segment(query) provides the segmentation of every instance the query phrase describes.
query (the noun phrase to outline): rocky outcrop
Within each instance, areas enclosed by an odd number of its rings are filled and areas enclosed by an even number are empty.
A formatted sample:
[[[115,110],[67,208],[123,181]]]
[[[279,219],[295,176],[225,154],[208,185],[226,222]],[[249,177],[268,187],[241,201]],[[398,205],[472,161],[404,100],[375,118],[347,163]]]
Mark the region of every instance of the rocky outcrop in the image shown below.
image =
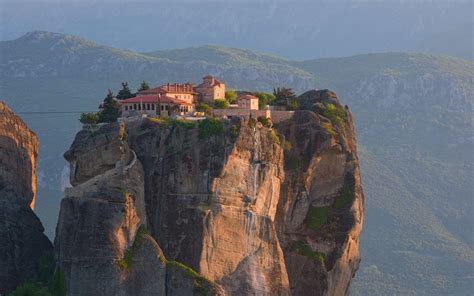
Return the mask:
[[[65,158],[70,162],[71,168],[70,183],[74,186],[66,189],[65,196],[61,203],[61,209],[56,233],[55,248],[59,268],[65,273],[68,295],[181,295],[184,286],[209,290],[218,289],[206,280],[196,279],[195,274],[190,275],[179,265],[169,264],[159,246],[146,230],[147,220],[144,201],[144,174],[142,165],[124,139],[125,135],[123,125],[107,125],[96,131],[84,130],[79,133],[71,147],[65,154]],[[173,289],[173,280],[179,279],[183,286]]]
[[[291,120],[279,124],[278,130],[292,146],[285,153],[285,179],[283,183],[277,215],[277,224],[278,234],[284,254],[292,293],[296,295],[305,295],[310,291],[316,295],[347,295],[351,280],[359,266],[359,237],[363,220],[363,196],[352,116],[347,107],[342,107],[335,93],[327,90],[307,92],[300,96],[301,107],[309,110],[297,112]]]
[[[359,264],[358,240],[362,223],[363,199],[352,119],[349,110],[341,106],[336,96],[315,91],[305,94],[303,108],[310,109],[295,112],[294,116],[272,128],[262,126],[259,122],[237,118],[222,121],[222,130],[209,136],[203,128],[186,122],[139,119],[122,126],[118,124],[105,125],[96,130],[82,130],[65,156],[71,164],[71,188],[66,191],[57,228],[56,249],[60,266],[65,272],[70,295],[149,295],[146,291],[161,291],[158,295],[189,295],[201,293],[215,295],[342,295],[348,292],[349,284]]]
[[[20,283],[24,281],[34,279],[37,275],[41,258],[46,256],[52,251],[52,245],[44,234],[44,229],[41,223],[33,211],[36,193],[36,162],[39,146],[39,142],[35,134],[27,127],[25,123],[8,108],[5,103],[0,102],[0,242],[0,295],[12,290]]]

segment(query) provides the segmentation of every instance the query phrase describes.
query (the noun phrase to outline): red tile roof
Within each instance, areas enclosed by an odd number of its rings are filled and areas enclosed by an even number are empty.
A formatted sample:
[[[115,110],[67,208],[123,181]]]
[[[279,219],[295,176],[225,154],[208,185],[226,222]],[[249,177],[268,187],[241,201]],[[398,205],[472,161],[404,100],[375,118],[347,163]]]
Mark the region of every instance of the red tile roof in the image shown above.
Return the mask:
[[[185,101],[168,96],[164,96],[162,95],[159,100],[161,104],[162,103],[169,103],[177,105],[193,105]]]
[[[156,103],[158,100],[158,96],[156,95],[142,95],[123,100],[119,100],[118,102],[122,104],[127,103]]]

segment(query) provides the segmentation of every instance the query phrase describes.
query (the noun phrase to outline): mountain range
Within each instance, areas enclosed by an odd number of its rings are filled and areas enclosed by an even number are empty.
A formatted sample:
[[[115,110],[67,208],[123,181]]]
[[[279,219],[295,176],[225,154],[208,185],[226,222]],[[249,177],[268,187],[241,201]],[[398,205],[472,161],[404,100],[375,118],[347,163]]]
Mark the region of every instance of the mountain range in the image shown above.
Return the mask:
[[[34,31],[14,40],[0,42],[0,98],[8,103],[38,135],[42,144],[38,168],[38,190],[37,211],[50,237],[54,237],[54,230],[62,187],[67,186],[68,167],[62,157],[79,127],[79,112],[96,110],[109,88],[116,92],[123,80],[136,88],[143,79],[154,85],[169,82],[199,81],[206,74],[212,74],[226,82],[227,87],[240,90],[269,91],[276,87],[287,86],[300,93],[309,89],[333,89],[354,114],[361,161],[363,185],[366,197],[366,218],[361,243],[362,263],[351,289],[354,295],[409,294],[426,295],[441,294],[464,295],[473,290],[474,244],[472,233],[472,153],[473,149],[472,122],[474,94],[474,64],[467,60],[446,56],[415,53],[375,53],[348,57],[295,61],[256,51],[217,46],[205,46],[148,52],[136,52],[99,45],[75,36],[39,31]]]

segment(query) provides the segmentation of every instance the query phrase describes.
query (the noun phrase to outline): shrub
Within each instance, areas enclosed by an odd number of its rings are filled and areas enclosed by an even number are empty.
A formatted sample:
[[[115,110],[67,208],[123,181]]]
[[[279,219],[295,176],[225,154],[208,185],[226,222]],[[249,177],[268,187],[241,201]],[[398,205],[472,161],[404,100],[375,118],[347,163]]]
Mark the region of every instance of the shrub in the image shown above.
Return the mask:
[[[206,139],[212,136],[218,135],[223,133],[223,124],[218,119],[214,118],[206,118],[199,123],[199,137],[203,139]]]
[[[191,129],[195,128],[196,125],[194,121],[183,119],[173,119],[175,120],[170,120],[171,125],[179,127],[182,127],[186,129]]]
[[[322,123],[321,124],[322,127],[329,135],[334,136],[336,135],[335,131],[333,129],[331,124],[326,122]]]
[[[346,113],[343,107],[339,106],[335,106],[334,104],[328,104],[327,103],[326,108],[323,112],[323,115],[329,119],[333,124],[337,126],[340,132],[344,132],[345,125],[344,121],[346,117]]]
[[[299,108],[299,101],[296,99],[292,99],[291,101],[290,99],[286,105],[286,109],[289,110],[298,110]]]
[[[227,90],[225,93],[225,99],[231,104],[235,103],[236,102],[237,94],[235,90]]]
[[[215,109],[227,109],[229,106],[229,102],[227,100],[223,99],[215,99],[213,105]]]
[[[336,209],[341,209],[348,206],[353,200],[355,196],[353,191],[349,189],[346,188],[342,190],[336,198],[335,203],[334,205]]]
[[[201,103],[196,106],[196,111],[200,112],[204,112],[207,115],[212,115],[213,108],[207,104],[203,103]]]
[[[271,119],[267,117],[263,116],[259,116],[257,120],[265,127],[270,128],[272,125]]]
[[[131,247],[126,250],[124,254],[124,257],[118,261],[118,264],[121,269],[123,269],[127,270],[131,268],[133,262],[133,258],[139,247],[142,241],[144,235],[148,234],[148,231],[144,225],[140,225],[136,233],[134,241]]]
[[[259,109],[265,109],[263,108],[267,105],[273,105],[276,103],[276,99],[275,96],[269,93],[261,92],[254,93],[254,95],[259,98]]]
[[[183,270],[187,275],[189,278],[193,279],[194,289],[194,294],[197,295],[209,295],[211,283],[213,283],[211,281],[204,277],[188,266],[179,262],[175,261],[167,261],[166,264],[167,268],[178,270]]]
[[[316,207],[310,206],[306,217],[306,226],[311,229],[315,230],[319,228],[323,225],[327,223],[328,218],[330,211],[330,207]]]
[[[275,129],[272,129],[270,135],[270,137],[273,143],[280,145],[280,139]]]
[[[300,254],[304,256],[312,259],[319,262],[323,265],[325,260],[324,255],[316,251],[312,250],[310,246],[305,242],[301,241],[294,241],[291,247],[292,250],[296,251]]]
[[[79,121],[84,124],[96,125],[98,123],[99,119],[99,113],[95,113],[91,112],[92,113],[82,113],[80,116],[80,117]]]
[[[11,296],[52,296],[52,294],[45,288],[39,285],[32,283],[24,283],[15,288],[17,289],[8,295]]]

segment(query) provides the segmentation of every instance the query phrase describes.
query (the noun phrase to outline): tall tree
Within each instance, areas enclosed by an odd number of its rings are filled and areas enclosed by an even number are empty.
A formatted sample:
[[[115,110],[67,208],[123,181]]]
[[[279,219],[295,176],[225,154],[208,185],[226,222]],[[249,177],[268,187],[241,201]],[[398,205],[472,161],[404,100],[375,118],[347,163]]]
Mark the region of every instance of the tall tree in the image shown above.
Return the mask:
[[[291,88],[281,87],[283,88],[278,88],[273,90],[273,95],[275,96],[276,104],[281,106],[285,106],[296,99],[296,95],[295,94]]]
[[[99,116],[99,122],[115,122],[117,119],[119,115],[120,111],[120,105],[116,100],[110,88],[106,97],[103,102],[103,108]]]
[[[142,91],[150,89],[150,87],[148,83],[144,80],[143,79],[142,83],[141,83],[139,88],[138,91]]]
[[[124,100],[135,96],[130,90],[127,82],[122,82],[122,88],[118,93],[116,97],[119,100]]]

